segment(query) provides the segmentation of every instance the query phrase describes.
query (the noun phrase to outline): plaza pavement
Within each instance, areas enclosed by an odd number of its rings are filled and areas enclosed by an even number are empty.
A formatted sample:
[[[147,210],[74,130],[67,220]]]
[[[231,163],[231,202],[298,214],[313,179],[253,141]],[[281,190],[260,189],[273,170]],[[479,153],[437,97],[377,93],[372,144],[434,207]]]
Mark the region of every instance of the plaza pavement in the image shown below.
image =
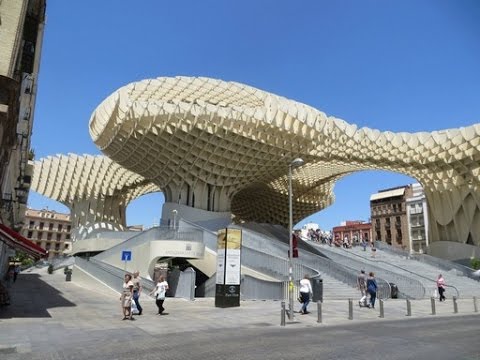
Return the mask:
[[[285,327],[280,326],[281,301],[242,301],[240,307],[232,308],[215,308],[213,298],[199,298],[194,301],[172,298],[166,298],[165,305],[168,316],[157,316],[154,300],[144,294],[141,298],[141,303],[144,309],[142,316],[135,316],[135,321],[121,321],[122,317],[118,292],[85,280],[66,282],[64,274],[60,271],[53,274],[47,274],[45,268],[22,273],[10,288],[12,303],[9,307],[0,308],[0,359],[3,354],[36,352],[46,350],[54,344],[60,343],[66,339],[70,342],[94,342],[96,337],[107,336],[112,339],[121,338],[127,334],[143,333],[153,336],[181,333],[197,333],[203,331],[231,331],[237,329],[249,329],[274,328],[284,331],[340,325],[347,327],[353,324],[363,323],[367,326],[376,322],[391,320],[406,321],[410,319],[448,317],[467,315],[476,316],[472,299],[458,299],[458,313],[455,315],[452,298],[440,303],[436,301],[436,315],[431,314],[431,300],[411,300],[412,317],[406,316],[406,301],[390,299],[384,302],[384,318],[379,318],[379,304],[376,309],[359,308],[355,298],[353,310],[353,320],[348,320],[348,301],[343,300],[329,301],[322,304],[322,323],[317,322],[317,306],[314,302],[309,305],[310,314],[304,315],[296,314],[294,322],[287,322]],[[295,302],[296,310],[300,309],[300,304]]]

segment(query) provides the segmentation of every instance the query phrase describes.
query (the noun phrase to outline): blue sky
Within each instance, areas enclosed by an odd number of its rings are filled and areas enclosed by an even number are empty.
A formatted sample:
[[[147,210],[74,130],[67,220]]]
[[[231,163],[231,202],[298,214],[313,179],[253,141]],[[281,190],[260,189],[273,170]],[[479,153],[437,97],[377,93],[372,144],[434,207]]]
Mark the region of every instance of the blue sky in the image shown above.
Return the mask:
[[[88,133],[89,117],[98,104],[116,89],[130,82],[162,76],[204,76],[243,83],[299,101],[358,126],[394,131],[419,132],[466,126],[480,122],[480,1],[472,0],[343,0],[333,1],[307,0],[303,1],[257,0],[228,1],[214,0],[169,1],[145,0],[137,2],[120,0],[80,1],[48,0],[47,5],[47,21],[43,47],[32,144],[37,158],[62,153],[99,154]],[[412,183],[414,179],[398,174],[368,171],[352,175],[339,181],[335,188],[336,204],[304,220],[316,222],[328,230],[342,221],[369,218],[369,196],[381,189]],[[127,210],[128,223],[150,225],[159,218],[164,196],[156,194],[142,197],[131,204]],[[62,212],[67,208],[31,192],[28,206],[35,208],[48,207]]]

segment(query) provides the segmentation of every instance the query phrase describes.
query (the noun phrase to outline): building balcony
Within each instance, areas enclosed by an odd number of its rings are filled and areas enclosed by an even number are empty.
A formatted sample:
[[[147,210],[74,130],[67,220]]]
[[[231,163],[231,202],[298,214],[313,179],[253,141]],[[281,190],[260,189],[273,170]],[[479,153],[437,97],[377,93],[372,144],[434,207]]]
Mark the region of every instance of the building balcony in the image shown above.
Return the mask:
[[[414,215],[423,213],[423,208],[419,208],[421,209],[414,209],[410,210],[410,214]]]
[[[411,227],[425,227],[425,224],[423,223],[413,223],[412,222]]]

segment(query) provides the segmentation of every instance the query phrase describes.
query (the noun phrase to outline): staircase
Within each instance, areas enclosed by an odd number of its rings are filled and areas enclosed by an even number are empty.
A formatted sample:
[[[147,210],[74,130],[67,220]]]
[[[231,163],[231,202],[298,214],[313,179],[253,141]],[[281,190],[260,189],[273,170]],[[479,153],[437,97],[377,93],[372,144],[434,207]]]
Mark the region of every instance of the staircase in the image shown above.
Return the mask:
[[[463,275],[460,271],[453,269],[449,271],[443,270],[436,266],[419,261],[412,257],[383,249],[377,249],[374,257],[372,257],[372,252],[368,247],[366,252],[359,246],[347,249],[315,243],[323,252],[333,259],[340,261],[349,261],[357,263],[362,263],[365,270],[369,272],[369,267],[377,267],[389,272],[395,273],[420,282],[425,289],[425,297],[432,296],[436,287],[436,280],[439,274],[443,274],[447,282],[447,295],[462,298],[467,298],[475,296],[480,296],[480,283]],[[401,290],[401,285],[397,284]]]

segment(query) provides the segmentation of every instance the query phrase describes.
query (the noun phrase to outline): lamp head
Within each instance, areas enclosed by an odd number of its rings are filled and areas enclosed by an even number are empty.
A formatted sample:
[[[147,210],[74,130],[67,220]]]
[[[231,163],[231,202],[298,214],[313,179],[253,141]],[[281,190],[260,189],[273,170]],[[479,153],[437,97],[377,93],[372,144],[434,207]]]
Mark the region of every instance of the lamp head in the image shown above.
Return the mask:
[[[290,164],[290,165],[292,168],[301,166],[305,163],[303,159],[301,158],[297,158],[293,160]]]

